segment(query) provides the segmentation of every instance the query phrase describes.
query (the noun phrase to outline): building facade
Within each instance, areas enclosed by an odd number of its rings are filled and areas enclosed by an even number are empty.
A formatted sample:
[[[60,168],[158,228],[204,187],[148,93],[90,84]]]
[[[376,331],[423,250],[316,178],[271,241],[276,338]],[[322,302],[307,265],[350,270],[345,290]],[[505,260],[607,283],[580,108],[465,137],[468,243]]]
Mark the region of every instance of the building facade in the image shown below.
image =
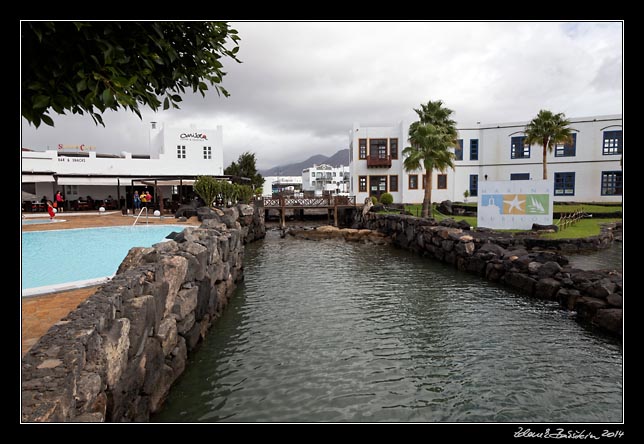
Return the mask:
[[[264,176],[264,184],[262,190],[263,197],[270,197],[281,193],[285,193],[291,195],[299,195],[302,190],[302,176]]]
[[[344,166],[334,167],[326,164],[314,165],[311,167],[302,170],[302,190],[305,192],[312,192],[315,196],[330,195],[348,195],[350,187],[350,166]]]
[[[455,168],[443,172],[434,171],[432,175],[432,201],[439,202],[444,200],[463,201],[466,189],[473,200],[478,196],[479,181],[527,180],[542,179],[542,146],[524,144],[526,122],[465,125],[458,127],[458,145],[455,149]],[[555,202],[621,202],[623,187],[621,161],[623,149],[623,115],[611,115],[576,118],[570,118],[573,139],[571,145],[558,145],[553,153],[547,155],[548,180],[553,182]],[[408,144],[408,124],[401,122],[391,126],[365,126],[355,123],[350,134],[350,192],[361,203],[369,196],[390,192],[397,203],[421,203],[424,197],[425,170],[408,172],[404,170],[402,151]]]
[[[58,145],[56,150],[36,151],[22,148],[22,180],[23,202],[25,195],[35,195],[39,202],[42,196],[52,199],[57,190],[62,192],[69,207],[75,202],[82,202],[89,196],[94,200],[115,199],[119,206],[128,198],[128,207],[131,207],[131,195],[134,190],[139,191],[149,187],[150,192],[168,198],[176,191],[177,185],[191,186],[199,175],[223,176],[223,133],[221,125],[214,129],[178,128],[166,127],[156,122],[150,124],[148,154],[135,154],[123,151],[119,154],[98,153],[95,146],[83,145]]]

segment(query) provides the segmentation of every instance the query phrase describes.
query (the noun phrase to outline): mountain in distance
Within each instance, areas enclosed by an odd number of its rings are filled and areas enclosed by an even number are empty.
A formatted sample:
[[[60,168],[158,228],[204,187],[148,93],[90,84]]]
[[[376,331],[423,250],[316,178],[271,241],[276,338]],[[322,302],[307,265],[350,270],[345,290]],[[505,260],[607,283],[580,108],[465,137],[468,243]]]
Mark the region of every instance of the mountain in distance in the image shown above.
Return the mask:
[[[319,154],[311,157],[301,162],[278,166],[268,169],[258,171],[263,176],[301,176],[303,169],[311,167],[314,165],[327,164],[336,167],[341,165],[348,166],[350,161],[349,156],[349,148],[340,150],[331,156],[327,156]]]

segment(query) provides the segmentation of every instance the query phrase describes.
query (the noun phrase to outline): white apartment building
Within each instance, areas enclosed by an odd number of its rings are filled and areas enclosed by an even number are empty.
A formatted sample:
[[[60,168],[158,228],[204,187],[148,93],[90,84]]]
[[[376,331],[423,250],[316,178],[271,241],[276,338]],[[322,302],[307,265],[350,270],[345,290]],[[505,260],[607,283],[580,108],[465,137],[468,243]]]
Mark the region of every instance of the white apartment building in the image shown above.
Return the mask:
[[[478,181],[527,180],[542,179],[542,147],[538,145],[529,146],[524,143],[526,122],[465,125],[458,127],[458,145],[455,149],[455,168],[442,173],[434,171],[432,175],[432,202],[439,202],[444,200],[463,201],[466,189],[473,198],[478,195]],[[573,135],[572,145],[558,145],[553,153],[547,155],[548,180],[553,181],[555,202],[620,202],[623,194],[623,175],[620,162],[623,150],[623,115],[609,115],[577,118],[569,118]],[[397,125],[385,126],[354,124],[350,134],[350,194],[356,195],[357,202],[363,202],[367,196],[390,192],[397,203],[421,203],[424,195],[425,170],[408,172],[404,170],[402,151],[408,144],[409,124],[401,121]]]
[[[132,192],[148,188],[156,200],[157,196],[168,199],[177,192],[177,186],[191,186],[199,175],[223,176],[223,133],[221,125],[214,129],[206,129],[165,127],[157,122],[151,122],[149,130],[149,146],[145,148],[146,154],[135,154],[124,151],[119,154],[99,153],[94,145],[74,145],[58,144],[55,150],[38,151],[22,148],[22,195],[35,195],[38,203],[43,195],[51,200],[57,191],[61,191],[69,209],[81,209],[76,204],[91,195],[92,200],[116,199],[116,203],[127,199],[127,206],[132,208]]]
[[[350,166],[343,166],[335,167],[325,164],[319,164],[302,170],[302,191],[314,192],[315,196],[330,195],[345,195],[349,193],[350,186]]]
[[[262,190],[263,197],[269,197],[284,192],[291,194],[295,194],[301,192],[302,188],[302,176],[264,176],[264,184]]]

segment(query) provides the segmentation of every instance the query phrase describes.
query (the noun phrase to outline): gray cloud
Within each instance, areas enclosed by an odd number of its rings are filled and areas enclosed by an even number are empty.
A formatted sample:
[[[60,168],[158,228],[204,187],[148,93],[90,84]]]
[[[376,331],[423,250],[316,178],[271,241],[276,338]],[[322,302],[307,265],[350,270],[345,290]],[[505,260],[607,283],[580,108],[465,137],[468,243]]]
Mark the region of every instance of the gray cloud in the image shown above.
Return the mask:
[[[316,153],[330,154],[348,145],[348,130],[354,121],[390,123],[414,119],[413,108],[426,101],[441,99],[453,110],[458,123],[519,121],[531,119],[542,107],[565,113],[570,117],[621,112],[622,23],[478,23],[417,22],[303,23],[242,22],[233,24],[242,37],[239,56],[243,63],[225,62],[224,86],[231,92],[231,98],[222,98],[211,92],[204,98],[197,94],[185,94],[182,109],[155,113],[145,110],[142,121],[129,112],[109,113],[105,116],[106,128],[98,127],[86,116],[60,116],[55,119],[56,128],[34,128],[23,122],[22,146],[41,149],[61,143],[83,143],[97,145],[99,150],[146,152],[148,122],[153,120],[182,125],[194,124],[205,127],[224,126],[225,161],[226,165],[244,151],[255,151],[260,168],[302,159]]]

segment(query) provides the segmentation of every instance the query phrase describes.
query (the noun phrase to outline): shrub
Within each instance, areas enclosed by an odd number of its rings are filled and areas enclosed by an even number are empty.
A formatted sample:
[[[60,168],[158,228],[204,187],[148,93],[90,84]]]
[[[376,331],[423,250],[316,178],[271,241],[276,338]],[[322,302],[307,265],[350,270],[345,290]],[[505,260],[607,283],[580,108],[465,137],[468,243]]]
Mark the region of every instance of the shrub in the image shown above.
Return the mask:
[[[372,203],[375,205],[378,204],[378,200],[376,196],[371,196]]]
[[[210,176],[199,176],[193,186],[194,190],[203,200],[209,207],[212,207],[214,202],[218,195],[221,191],[221,186],[222,182]]]
[[[394,199],[393,198],[392,194],[388,193],[383,193],[380,197],[380,203],[384,205],[388,205],[392,204]]]

